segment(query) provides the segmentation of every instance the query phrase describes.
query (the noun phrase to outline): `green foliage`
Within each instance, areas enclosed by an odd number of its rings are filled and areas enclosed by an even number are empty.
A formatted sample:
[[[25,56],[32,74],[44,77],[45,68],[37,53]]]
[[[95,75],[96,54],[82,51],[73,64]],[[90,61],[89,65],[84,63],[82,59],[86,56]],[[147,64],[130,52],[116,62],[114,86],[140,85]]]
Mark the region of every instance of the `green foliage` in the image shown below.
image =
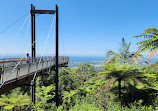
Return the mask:
[[[107,53],[107,57],[111,57],[105,61],[107,62],[105,63],[116,63],[114,62],[126,63],[130,61],[134,61],[136,64],[138,60],[145,61],[141,59],[138,57],[142,57],[142,55],[140,54],[135,55],[135,52],[130,52],[130,48],[131,42],[130,43],[126,43],[124,38],[122,38],[122,40],[120,44],[121,46],[119,50],[118,49],[118,53],[113,51],[108,51]]]
[[[51,71],[51,73],[47,72],[43,72],[43,75],[39,77],[38,76],[36,82],[37,86],[41,86],[39,87],[43,86],[47,86],[51,85],[55,83],[55,71]]]
[[[93,66],[92,66],[87,63],[86,63],[82,65],[80,65],[74,70],[74,74],[75,74],[77,78],[77,82],[80,83],[78,84],[82,86],[84,83],[84,82],[88,80],[92,77],[96,76],[96,72],[97,73]]]
[[[86,63],[81,65],[74,69],[67,68],[63,68],[59,69],[59,102],[60,106],[56,109],[55,100],[55,75],[53,70],[51,75],[47,75],[37,78],[36,83],[36,104],[32,104],[29,96],[29,103],[22,104],[23,102],[17,105],[17,101],[23,101],[16,98],[21,98],[26,99],[26,94],[28,87],[25,90],[25,87],[20,90],[12,91],[16,93],[11,93],[12,97],[11,98],[9,93],[7,96],[3,95],[0,99],[0,104],[2,107],[2,109],[15,109],[19,110],[21,109],[25,110],[46,111],[69,111],[67,110],[74,111],[151,111],[156,109],[158,105],[158,99],[157,93],[158,87],[158,78],[156,70],[157,70],[157,63],[154,64],[146,68],[146,67],[139,68],[138,65],[134,64],[130,65],[119,61],[119,62],[111,64],[106,64],[101,72],[97,72],[93,67]],[[128,48],[129,50],[130,44],[125,44],[125,41],[123,40],[124,45],[122,44],[120,45],[127,46],[121,49]],[[119,102],[118,97],[119,93],[121,98]],[[18,92],[23,91],[22,94]],[[132,53],[126,53],[127,55]],[[125,61],[126,62],[127,58]]]
[[[158,74],[158,61],[154,62],[156,63],[150,64],[147,68],[147,70],[151,72],[152,71],[154,73]]]
[[[71,107],[69,111],[101,111],[103,110],[98,110],[100,109],[96,107],[91,104],[89,104],[85,102],[82,101],[81,103],[76,103],[72,108]]]
[[[67,68],[62,68],[59,73],[59,86],[61,91],[68,91],[76,89],[77,85],[76,81],[77,79],[78,78],[73,75],[71,70]]]
[[[148,57],[154,56],[156,54],[158,46],[157,47],[158,35],[158,29],[152,27],[148,27],[150,28],[145,29],[143,33],[139,35],[133,37],[138,37],[136,38],[140,37],[144,37],[146,40],[141,41],[136,44],[140,45],[138,50],[137,53],[138,54],[141,52],[146,52],[144,51],[150,50],[150,54],[149,52]]]
[[[44,110],[49,109],[52,107],[52,103],[48,102],[53,99],[55,95],[55,91],[54,93],[55,89],[55,86],[51,85],[49,86],[41,86],[39,89],[38,87],[36,95],[37,97],[37,102],[35,106],[35,109],[39,110],[46,109]]]
[[[109,64],[105,65],[105,67],[104,71],[101,72],[101,76],[106,78],[107,79],[113,80],[112,81],[113,85],[114,83],[113,87],[118,86],[118,90],[119,100],[123,100],[121,99],[122,91],[122,86],[124,86],[123,91],[130,92],[132,91],[131,86],[136,88],[139,89],[146,88],[150,86],[150,84],[148,82],[148,78],[155,78],[155,74],[150,74],[146,72],[143,69],[143,71],[138,69],[138,68],[135,67],[138,65],[134,64],[130,65],[126,63],[121,65],[122,64],[116,63],[114,64]],[[126,91],[124,88],[128,87],[129,87]],[[122,85],[123,83],[124,80],[124,85]]]
[[[105,74],[106,78],[110,79],[110,78],[114,77],[114,78],[123,80],[124,79],[134,77],[139,76],[138,73],[139,69],[135,67],[138,66],[136,64],[130,65],[129,65],[126,63],[122,65],[118,63],[114,63],[116,64],[109,64],[105,65],[105,68],[103,69],[106,69],[102,72],[100,73]]]
[[[7,95],[7,96],[3,94],[1,95],[0,102],[0,106],[4,107],[2,108],[4,109],[8,109],[6,110],[11,109],[24,109],[31,104],[31,100],[29,96],[25,93],[24,95],[20,93],[19,95],[17,92],[12,92],[12,93]]]
[[[87,92],[92,93],[96,91],[97,89],[98,91],[100,87],[105,86],[106,86],[107,80],[106,82],[105,78],[100,78],[96,77],[98,78],[95,77],[93,78],[92,78],[88,81],[86,81],[84,86]]]
[[[144,101],[140,100],[139,101],[135,101],[134,103],[129,104],[128,108],[127,106],[121,107],[120,103],[111,101],[109,101],[108,106],[108,107],[107,111],[155,111],[153,107],[151,106],[143,106],[142,103]]]
[[[70,97],[74,96],[77,92],[77,90],[73,90],[69,92],[65,91],[63,94],[64,97],[62,98],[64,99],[68,98],[70,101]]]

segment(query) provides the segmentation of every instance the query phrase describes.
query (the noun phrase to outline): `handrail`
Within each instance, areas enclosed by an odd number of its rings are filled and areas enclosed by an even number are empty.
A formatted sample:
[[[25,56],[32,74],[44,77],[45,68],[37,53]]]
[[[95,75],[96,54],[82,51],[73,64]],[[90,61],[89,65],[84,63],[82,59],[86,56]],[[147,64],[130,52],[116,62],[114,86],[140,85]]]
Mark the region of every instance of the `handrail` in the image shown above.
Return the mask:
[[[17,57],[19,58],[6,58],[0,59],[0,60],[11,59],[20,59],[21,57]],[[43,56],[43,58],[52,58],[56,56],[54,56]],[[42,58],[40,57],[29,57],[32,58]],[[67,56],[58,56],[61,57],[69,57]],[[27,57],[23,57],[22,58],[26,58]]]
[[[23,56],[24,60],[19,60],[22,58],[8,58],[0,59],[0,63],[8,63],[22,61],[27,61],[25,57],[24,58]],[[40,60],[40,57],[30,57],[29,61],[30,59],[30,61],[35,60]],[[55,58],[55,56],[51,57],[47,56],[49,57],[42,57],[43,61],[45,59],[50,59],[53,58],[51,59]],[[67,59],[67,56],[58,56],[61,57],[66,57]],[[2,60],[3,60],[3,61],[2,62]],[[6,60],[8,61],[5,61]]]

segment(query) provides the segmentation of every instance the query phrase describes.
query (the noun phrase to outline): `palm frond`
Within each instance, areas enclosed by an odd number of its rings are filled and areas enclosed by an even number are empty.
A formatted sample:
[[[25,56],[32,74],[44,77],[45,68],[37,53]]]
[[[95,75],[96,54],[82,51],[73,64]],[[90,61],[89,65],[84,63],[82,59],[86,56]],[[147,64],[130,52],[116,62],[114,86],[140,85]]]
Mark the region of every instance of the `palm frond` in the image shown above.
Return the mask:
[[[154,48],[156,49],[151,50],[148,55],[147,54],[148,59],[156,55],[157,55],[158,49],[158,48]]]
[[[107,56],[108,57],[112,56],[115,57],[119,57],[121,56],[117,53],[113,51],[108,51]]]
[[[155,35],[147,35],[143,34],[141,35],[137,35],[133,37],[136,38],[141,37],[148,38],[155,38],[157,36]]]

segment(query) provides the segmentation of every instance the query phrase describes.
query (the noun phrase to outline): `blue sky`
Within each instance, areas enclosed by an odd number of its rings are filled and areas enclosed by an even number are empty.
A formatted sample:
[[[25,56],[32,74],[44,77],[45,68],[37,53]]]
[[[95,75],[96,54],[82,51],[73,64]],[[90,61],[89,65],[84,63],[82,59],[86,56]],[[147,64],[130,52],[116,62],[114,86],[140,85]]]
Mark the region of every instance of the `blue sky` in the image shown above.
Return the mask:
[[[131,38],[134,36],[139,34],[149,27],[153,27],[157,28],[158,24],[158,0],[0,0],[0,15],[1,13],[0,22],[0,32],[22,16],[26,15],[23,19],[4,32],[0,34],[0,55],[6,54],[9,55],[21,55],[27,52],[31,43],[30,42],[30,29],[29,27],[28,36],[26,40],[26,33],[29,20],[26,23],[14,42],[9,45],[10,41],[12,40],[22,24],[26,18],[29,14],[30,8],[30,4],[33,3],[36,7],[36,9],[55,9],[55,4],[58,4],[59,8],[60,34],[60,55],[90,56],[105,56],[107,51],[112,50],[117,51],[119,47],[119,43],[123,36],[127,42],[132,42],[131,51],[137,50],[136,42],[140,41],[141,39]],[[41,15],[36,17],[36,23],[37,31],[36,29],[37,47],[37,54],[41,54],[51,25],[53,19],[53,15]],[[44,55],[50,55],[54,53],[55,43],[54,45],[53,34],[52,32],[45,51],[44,49]]]

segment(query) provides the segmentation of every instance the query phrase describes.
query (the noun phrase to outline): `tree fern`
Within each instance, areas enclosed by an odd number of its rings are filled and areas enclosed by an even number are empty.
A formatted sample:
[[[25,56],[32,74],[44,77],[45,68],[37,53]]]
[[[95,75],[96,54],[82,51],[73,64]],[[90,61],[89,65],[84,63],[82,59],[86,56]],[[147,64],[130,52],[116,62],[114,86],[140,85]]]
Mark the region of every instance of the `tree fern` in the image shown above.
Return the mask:
[[[26,106],[27,106],[31,104],[31,100],[29,96],[25,93],[24,95],[21,94],[17,94],[17,92],[12,92],[11,94],[7,95],[7,96],[3,94],[2,96],[1,94],[0,102],[0,106],[4,107],[3,108],[8,110],[9,109],[14,109],[12,108],[20,109],[24,109],[25,107]]]
[[[136,55],[137,54],[138,54],[142,52],[144,52],[148,50],[150,51],[148,55],[148,58],[152,56],[157,54],[158,53],[154,53],[158,51],[157,48],[158,50],[158,29],[152,27],[148,27],[150,28],[145,29],[145,31],[141,34],[133,37],[139,38],[137,37],[145,37],[143,38],[147,40],[145,40],[141,41],[136,44],[140,45],[138,48]]]
[[[132,85],[132,86],[142,88],[146,86],[147,85],[149,85],[146,79],[151,78],[155,78],[155,74],[150,74],[144,71],[140,70],[137,67],[136,69],[137,64],[134,64],[130,65],[126,63],[122,64],[122,65],[119,63],[115,63],[113,64],[109,64],[105,65],[105,67],[104,71],[101,72],[101,76],[106,78],[107,79],[112,79],[116,81],[113,81],[113,85],[114,84],[116,83],[118,87],[119,96],[119,100],[121,100],[121,91],[122,81],[126,81],[126,83]]]

